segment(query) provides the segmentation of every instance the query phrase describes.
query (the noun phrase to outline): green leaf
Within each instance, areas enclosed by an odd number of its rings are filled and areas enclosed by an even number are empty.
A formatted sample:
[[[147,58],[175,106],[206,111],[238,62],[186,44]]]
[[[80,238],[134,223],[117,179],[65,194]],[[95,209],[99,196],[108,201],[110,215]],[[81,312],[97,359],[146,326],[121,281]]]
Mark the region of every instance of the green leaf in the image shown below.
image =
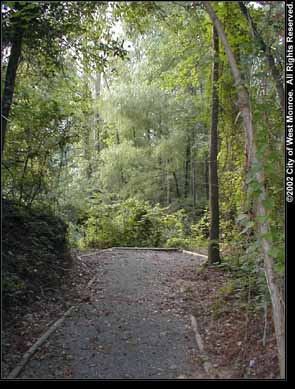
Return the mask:
[[[267,210],[272,210],[274,207],[274,199],[273,199],[269,197],[264,200],[262,202],[264,206]]]
[[[267,215],[263,216],[258,216],[256,217],[257,221],[263,224],[264,223],[268,222],[270,219],[271,218]]]
[[[249,217],[247,214],[243,214],[243,212],[241,215],[240,213],[236,219],[237,222],[239,222],[247,220]]]
[[[256,181],[252,181],[249,186],[248,193],[250,195],[258,196],[261,192],[262,188],[262,184]]]
[[[271,242],[272,240],[273,242],[273,235],[270,231],[262,235],[262,238],[267,240]]]
[[[284,262],[284,250],[280,247],[272,247],[269,251],[269,255],[273,257],[273,258],[278,260],[282,262],[283,260]]]
[[[276,264],[275,267],[276,271],[280,274],[283,274],[285,270],[285,265],[280,263]]]
[[[255,222],[253,221],[249,221],[246,225],[244,229],[242,230],[241,234],[244,234],[245,233],[255,225]]]

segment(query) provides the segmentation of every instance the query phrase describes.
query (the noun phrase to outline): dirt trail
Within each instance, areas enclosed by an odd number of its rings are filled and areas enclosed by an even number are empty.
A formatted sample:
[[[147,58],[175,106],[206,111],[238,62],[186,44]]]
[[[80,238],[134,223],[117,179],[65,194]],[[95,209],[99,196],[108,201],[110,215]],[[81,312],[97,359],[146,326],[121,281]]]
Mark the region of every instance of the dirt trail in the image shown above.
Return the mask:
[[[89,296],[84,303],[80,304],[34,356],[21,373],[19,378],[52,379],[64,378],[73,379],[174,379],[181,375],[202,372],[202,367],[196,363],[198,352],[189,316],[184,309],[185,302],[177,287],[176,274],[182,266],[199,262],[199,258],[175,252],[114,250],[83,258],[83,260],[97,263],[97,278],[91,286]]]

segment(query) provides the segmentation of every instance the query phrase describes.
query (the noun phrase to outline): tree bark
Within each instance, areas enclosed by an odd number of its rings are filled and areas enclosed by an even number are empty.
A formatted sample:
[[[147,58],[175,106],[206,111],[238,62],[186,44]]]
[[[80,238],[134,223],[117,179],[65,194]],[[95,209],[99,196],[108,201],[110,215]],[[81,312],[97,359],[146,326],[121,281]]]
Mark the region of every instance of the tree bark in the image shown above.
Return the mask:
[[[208,166],[209,162],[208,160],[208,156],[206,155],[204,159],[204,172],[205,194],[206,201],[209,201],[209,171]]]
[[[95,104],[94,123],[93,129],[94,133],[94,137],[95,147],[96,151],[99,152],[101,148],[100,141],[100,117],[99,113],[96,102]],[[101,93],[101,73],[96,73],[95,82],[94,81],[95,89],[95,99],[96,101],[99,97]]]
[[[119,132],[118,128],[116,128],[116,144],[119,145],[120,143],[120,139]]]
[[[196,186],[196,175],[195,160],[193,154],[192,157],[192,182],[191,187],[192,185],[192,190],[193,208],[197,207],[196,206],[197,197]]]
[[[187,139],[186,151],[185,170],[184,190],[184,197],[187,198],[189,194],[189,184],[190,166],[190,138]]]
[[[14,93],[17,70],[21,53],[22,40],[23,32],[19,27],[15,32],[14,37],[12,40],[11,48],[11,52],[9,58],[6,74],[5,82],[1,104],[1,123],[2,127],[1,138],[1,155],[3,156],[4,147],[8,121]]]
[[[274,269],[274,262],[270,254],[271,245],[269,241],[265,239],[265,235],[270,231],[269,223],[265,221],[258,224],[259,231],[262,243],[262,248],[264,256],[264,266],[267,283],[272,303],[273,315],[278,351],[281,378],[285,378],[285,310],[283,297],[280,289],[277,284]],[[259,162],[257,157],[253,123],[248,92],[242,81],[241,75],[234,56],[222,26],[211,5],[207,0],[202,2],[210,17],[214,25],[223,44],[225,52],[226,52],[238,92],[238,103],[244,123],[246,134],[248,157],[248,164],[250,168]],[[266,197],[266,191],[264,185],[264,176],[262,170],[255,173],[255,180],[261,184],[261,192],[257,200],[257,216],[266,216],[267,214],[264,204]]]
[[[219,242],[219,196],[217,163],[218,141],[218,108],[219,104],[218,91],[219,67],[219,49],[218,45],[219,43],[218,34],[216,29],[213,25],[213,46],[214,56],[212,72],[212,102],[211,123],[210,146],[209,176],[209,209],[210,221],[209,234],[208,257],[208,263],[220,263]]]
[[[176,174],[176,172],[173,172],[173,176],[175,184],[176,196],[178,198],[180,198],[180,193],[179,189],[178,182]]]
[[[274,81],[276,86],[277,91],[283,116],[285,115],[285,93],[283,81],[281,77],[280,73],[276,67],[274,58],[271,52],[271,48],[266,44],[262,37],[259,33],[255,24],[247,8],[243,2],[239,0],[239,4],[241,11],[249,23],[253,39],[255,39],[264,53],[270,69]]]
[[[168,167],[167,165],[166,176],[166,182],[167,186],[166,184],[167,192],[167,205],[168,207],[171,203],[171,199],[170,186],[170,177]]]
[[[20,181],[20,190],[19,199],[19,203],[21,203],[23,196],[24,189],[24,185],[25,177],[29,160],[30,159],[31,147],[29,147],[24,163],[22,174]]]

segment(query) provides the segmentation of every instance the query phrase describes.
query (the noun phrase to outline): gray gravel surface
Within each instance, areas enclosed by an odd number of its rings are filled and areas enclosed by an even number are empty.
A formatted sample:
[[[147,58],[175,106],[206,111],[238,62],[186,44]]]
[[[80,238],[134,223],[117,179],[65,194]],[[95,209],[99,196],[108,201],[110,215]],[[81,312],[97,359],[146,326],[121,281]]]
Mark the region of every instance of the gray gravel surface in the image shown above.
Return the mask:
[[[82,260],[96,262],[96,281],[90,286],[89,295],[83,303],[79,304],[63,324],[49,339],[35,355],[20,374],[19,378],[53,379],[174,379],[180,376],[198,372],[203,369],[196,363],[198,352],[190,322],[189,312],[185,309],[185,299],[177,286],[177,273],[179,269],[199,263],[199,258],[176,252],[117,250],[104,251],[94,256],[84,257]]]

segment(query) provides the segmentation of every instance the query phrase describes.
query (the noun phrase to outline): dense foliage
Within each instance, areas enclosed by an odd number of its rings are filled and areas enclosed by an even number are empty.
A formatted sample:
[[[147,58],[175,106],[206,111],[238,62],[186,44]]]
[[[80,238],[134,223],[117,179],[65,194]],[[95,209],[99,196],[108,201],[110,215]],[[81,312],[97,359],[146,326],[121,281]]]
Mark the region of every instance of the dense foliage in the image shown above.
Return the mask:
[[[67,227],[63,220],[53,214],[40,209],[28,209],[13,202],[5,200],[2,205],[3,212],[2,221],[3,236],[2,239],[2,274],[3,306],[4,310],[15,305],[21,303],[26,303],[29,301],[34,301],[43,289],[56,287],[61,283],[70,262],[66,237]]]
[[[75,43],[75,50],[64,45],[58,54],[59,63],[49,65],[44,55],[48,47],[44,45],[31,61],[37,35],[26,36],[18,72],[2,164],[4,197],[28,205],[41,204],[66,217],[67,221],[76,224],[78,219],[88,217],[90,225],[96,217],[93,202],[98,195],[101,204],[118,206],[121,200],[148,201],[153,208],[157,204],[167,208],[167,214],[181,209],[186,213],[185,232],[190,235],[190,226],[205,215],[208,199],[208,130],[210,123],[210,65],[212,61],[211,30],[208,20],[201,8],[191,8],[190,3],[142,3],[131,5],[116,3],[108,9],[109,18],[105,17],[106,5],[99,3],[96,7],[85,2],[83,8],[75,9],[75,2],[41,2],[38,11],[35,3],[27,3],[19,10],[13,1],[3,5],[5,39],[3,48],[8,54],[11,31],[15,23],[24,24],[30,16],[39,27],[40,40],[44,29],[56,31],[56,51],[61,49],[59,30],[70,31],[74,19],[81,16],[86,22],[80,27],[76,24],[69,36]],[[271,230],[269,238],[274,244],[273,254],[278,269],[283,269],[283,199],[281,174],[283,163],[283,128],[279,102],[267,63],[257,42],[251,38],[248,24],[236,3],[219,3],[218,14],[224,23],[250,91],[259,155],[265,175],[265,183],[269,193],[266,203]],[[221,51],[221,71],[219,83],[220,104],[218,169],[220,186],[221,240],[226,247],[232,247],[232,242],[248,240],[250,235],[255,245],[255,223],[253,205],[260,186],[246,171],[242,122],[235,101],[237,97],[225,54]],[[279,67],[283,60],[282,35],[283,23],[281,2],[256,7],[247,6],[257,26],[262,32],[265,44],[272,48],[275,61]],[[96,61],[97,68],[90,67],[88,58],[96,59],[88,50],[97,35],[109,47],[108,66]],[[116,30],[124,30],[127,42],[120,47],[129,49],[127,62],[115,58],[115,52]],[[95,18],[99,21],[101,30],[97,31],[93,22]],[[135,244],[139,245],[146,240],[139,239]],[[158,23],[146,23],[147,18]],[[6,67],[6,56],[1,64]],[[12,13],[14,4],[17,12]]]

